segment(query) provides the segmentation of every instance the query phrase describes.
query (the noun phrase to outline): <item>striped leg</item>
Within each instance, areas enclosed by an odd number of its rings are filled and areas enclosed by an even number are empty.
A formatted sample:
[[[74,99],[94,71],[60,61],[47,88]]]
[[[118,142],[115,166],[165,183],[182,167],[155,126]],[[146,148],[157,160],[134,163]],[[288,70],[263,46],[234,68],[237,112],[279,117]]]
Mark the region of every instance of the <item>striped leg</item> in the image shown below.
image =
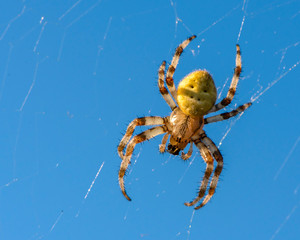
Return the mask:
[[[248,103],[247,103],[238,107],[238,108],[230,112],[226,112],[215,116],[209,117],[204,119],[204,124],[208,124],[211,123],[225,120],[235,116],[240,113],[244,111],[253,104],[250,102]]]
[[[136,126],[153,125],[161,125],[165,124],[166,118],[151,116],[153,117],[143,117],[134,119],[128,126],[125,134],[121,140],[119,145],[118,146],[118,153],[121,159],[125,158],[124,157],[123,151],[130,139],[134,131]]]
[[[188,160],[191,156],[193,151],[193,142],[190,142],[190,146],[188,151],[185,155],[183,151],[181,154],[181,158],[184,160]]]
[[[226,97],[220,102],[213,107],[209,112],[210,113],[217,111],[225,107],[230,104],[235,94],[239,78],[242,68],[241,56],[240,47],[239,45],[236,45],[236,65],[233,77],[232,78],[231,84]]]
[[[176,108],[176,104],[170,95],[167,89],[164,85],[164,81],[165,69],[166,63],[164,60],[163,62],[159,69],[158,74],[158,82],[159,90],[161,94],[167,103],[170,107],[172,111]]]
[[[193,35],[181,43],[177,48],[174,55],[171,63],[168,69],[166,76],[166,80],[167,86],[171,94],[175,100],[176,102],[177,98],[177,92],[174,83],[173,76],[176,68],[179,61],[180,56],[182,53],[185,47],[195,38],[196,38],[196,35]]]
[[[192,201],[188,203],[187,201],[185,204],[187,206],[193,206],[203,198],[205,194],[209,180],[214,168],[214,160],[212,156],[207,147],[200,141],[202,140],[198,138],[194,140],[195,145],[197,146],[200,151],[201,155],[203,159],[206,163],[207,164],[206,167],[205,174],[204,174],[198,194],[198,196]]]
[[[123,159],[122,160],[119,172],[119,183],[121,190],[123,194],[126,198],[127,200],[131,201],[130,197],[127,194],[125,190],[124,180],[124,176],[128,167],[134,149],[136,144],[143,142],[143,141],[148,140],[156,136],[164,133],[167,132],[167,128],[164,126],[159,126],[152,128],[141,133],[133,137],[129,143],[127,147],[126,152]]]
[[[203,143],[207,146],[209,150],[212,154],[215,159],[216,159],[217,163],[217,165],[215,169],[214,174],[212,178],[210,183],[210,187],[208,193],[202,202],[199,206],[195,207],[195,209],[199,209],[205,205],[211,198],[214,195],[216,187],[217,187],[218,180],[223,168],[223,158],[220,152],[216,146],[211,139],[207,137],[204,131],[201,134],[201,138]]]
[[[159,151],[162,153],[164,153],[166,148],[166,144],[169,136],[168,132],[167,134],[165,134],[162,140],[162,142],[159,146]]]

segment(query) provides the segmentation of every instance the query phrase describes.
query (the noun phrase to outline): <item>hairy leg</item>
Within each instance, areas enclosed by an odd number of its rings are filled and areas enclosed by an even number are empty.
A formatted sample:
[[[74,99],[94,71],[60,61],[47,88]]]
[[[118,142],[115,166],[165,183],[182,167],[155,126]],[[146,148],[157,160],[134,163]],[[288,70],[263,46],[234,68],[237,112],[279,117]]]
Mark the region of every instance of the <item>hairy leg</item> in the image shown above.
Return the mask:
[[[210,187],[208,193],[202,202],[199,206],[195,207],[195,209],[199,209],[205,205],[211,198],[214,195],[216,187],[217,187],[218,180],[223,168],[223,158],[220,152],[212,140],[208,137],[207,136],[204,131],[202,131],[201,136],[201,138],[203,142],[208,148],[217,162],[217,165],[215,169],[214,174],[212,178],[210,183]]]
[[[164,84],[164,80],[165,70],[166,63],[164,60],[160,67],[158,73],[158,82],[159,90],[164,99],[170,107],[172,111],[176,108],[176,104],[174,100],[172,98]]]
[[[131,201],[131,199],[127,194],[125,188],[124,181],[124,177],[132,156],[132,154],[136,144],[140,143],[146,140],[148,140],[156,136],[164,133],[167,132],[167,128],[164,126],[158,126],[153,128],[152,128],[133,137],[129,143],[126,149],[126,152],[122,160],[119,172],[119,183],[121,190],[123,194],[127,200]]]
[[[134,119],[128,126],[125,134],[121,140],[118,146],[118,153],[121,159],[125,158],[124,157],[123,151],[130,139],[134,131],[136,126],[153,125],[164,125],[166,121],[166,118],[158,117],[152,116],[154,117],[143,117]]]
[[[202,180],[201,185],[199,189],[198,195],[193,201],[185,203],[186,206],[193,206],[203,198],[205,194],[209,180],[214,168],[214,160],[209,150],[206,145],[202,142],[201,141],[200,137],[198,135],[198,138],[194,140],[195,145],[197,146],[203,159],[206,163],[206,168],[205,173]]]
[[[175,100],[176,102],[177,98],[177,92],[174,83],[173,76],[176,68],[179,61],[180,56],[189,43],[195,38],[196,38],[196,35],[193,35],[181,43],[177,48],[174,55],[171,63],[168,69],[166,76],[166,80],[167,86],[171,94]]]
[[[240,113],[244,111],[253,104],[250,102],[248,103],[247,103],[238,107],[238,108],[230,112],[226,112],[215,116],[205,118],[204,120],[204,124],[208,124],[211,123],[225,120],[235,116]]]
[[[209,112],[210,113],[217,111],[225,107],[230,104],[235,94],[236,90],[236,89],[240,75],[242,69],[241,54],[239,45],[236,45],[236,65],[233,77],[232,78],[231,84],[226,97],[219,103],[214,106]]]

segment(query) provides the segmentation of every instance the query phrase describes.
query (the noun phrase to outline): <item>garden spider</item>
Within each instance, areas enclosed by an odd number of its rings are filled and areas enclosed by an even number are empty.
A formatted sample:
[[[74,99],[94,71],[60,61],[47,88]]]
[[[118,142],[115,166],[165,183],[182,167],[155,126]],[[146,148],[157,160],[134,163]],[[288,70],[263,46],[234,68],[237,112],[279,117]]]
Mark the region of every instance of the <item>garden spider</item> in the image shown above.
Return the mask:
[[[177,155],[190,143],[189,149],[187,153],[181,153],[181,159],[186,160],[191,157],[193,144],[195,144],[199,150],[202,157],[206,163],[206,168],[197,197],[193,201],[184,203],[187,206],[192,206],[198,203],[204,197],[203,201],[194,209],[200,209],[210,200],[214,193],[223,167],[223,158],[220,152],[212,140],[208,137],[203,129],[204,124],[221,121],[232,117],[246,110],[252,103],[250,102],[240,106],[231,112],[227,112],[214,116],[203,118],[206,114],[218,111],[230,104],[234,96],[241,71],[241,57],[239,45],[236,45],[236,65],[229,90],[226,97],[220,102],[215,105],[217,94],[214,82],[210,74],[205,70],[197,70],[189,74],[180,82],[177,91],[174,85],[173,76],[180,57],[184,49],[196,36],[194,35],[185,40],[178,46],[165,76],[166,61],[163,61],[158,72],[158,84],[160,92],[172,111],[171,115],[166,117],[155,116],[136,118],[129,125],[118,147],[118,154],[122,160],[119,172],[119,184],[122,192],[126,199],[132,201],[125,191],[124,176],[129,164],[136,144],[137,144],[161,134],[165,134],[159,147],[161,153],[165,152],[168,139],[170,135],[167,151],[173,155]],[[136,126],[147,126],[149,125],[160,125],[149,129],[131,138]],[[205,193],[214,168],[214,158],[217,163],[214,173],[211,179],[208,194],[205,196]],[[166,89],[164,84],[164,77],[167,85]],[[171,94],[168,93],[167,87]],[[127,145],[126,152],[124,150]]]

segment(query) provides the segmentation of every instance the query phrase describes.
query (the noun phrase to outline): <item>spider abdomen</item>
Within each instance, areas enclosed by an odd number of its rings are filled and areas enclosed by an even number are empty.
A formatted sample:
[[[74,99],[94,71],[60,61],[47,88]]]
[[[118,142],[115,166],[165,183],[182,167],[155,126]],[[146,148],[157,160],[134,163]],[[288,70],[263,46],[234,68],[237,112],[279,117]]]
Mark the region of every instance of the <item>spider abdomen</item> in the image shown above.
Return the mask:
[[[217,95],[217,91],[213,80],[211,76],[207,71],[203,70],[197,70],[184,77],[182,81],[179,83],[178,87],[177,96],[177,100],[179,107],[186,115],[191,116],[204,116],[214,105],[216,101]]]

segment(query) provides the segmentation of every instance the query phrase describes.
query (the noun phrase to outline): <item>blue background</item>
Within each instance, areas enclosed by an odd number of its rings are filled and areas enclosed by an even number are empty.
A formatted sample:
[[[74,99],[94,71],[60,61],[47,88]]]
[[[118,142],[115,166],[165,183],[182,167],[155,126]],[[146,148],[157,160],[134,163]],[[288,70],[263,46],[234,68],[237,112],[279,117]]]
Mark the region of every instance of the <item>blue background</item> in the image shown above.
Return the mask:
[[[56,0],[1,0],[0,6],[0,240],[31,239],[290,239],[298,239],[300,232],[300,157],[299,105],[300,73],[300,1],[278,1],[238,0],[222,1],[195,1],[166,0],[162,1]],[[253,106],[239,118],[205,126],[206,132],[221,149],[225,165],[215,196],[203,209],[196,211],[182,204],[195,198],[205,166],[196,148],[189,164],[179,158],[158,152],[161,136],[136,147],[132,165],[126,179],[127,190],[133,201],[127,202],[119,190],[117,177],[120,161],[117,152],[117,146],[130,121],[136,117],[152,115],[167,116],[171,111],[159,93],[157,85],[157,70],[163,59],[170,62],[176,46],[182,41],[193,34],[199,35],[183,53],[174,77],[176,84],[187,74],[196,69],[206,69],[212,74],[219,92],[225,97],[232,76],[235,62],[235,43],[240,43],[242,53],[243,70],[234,102],[225,110],[229,111],[241,104],[253,100]]]

